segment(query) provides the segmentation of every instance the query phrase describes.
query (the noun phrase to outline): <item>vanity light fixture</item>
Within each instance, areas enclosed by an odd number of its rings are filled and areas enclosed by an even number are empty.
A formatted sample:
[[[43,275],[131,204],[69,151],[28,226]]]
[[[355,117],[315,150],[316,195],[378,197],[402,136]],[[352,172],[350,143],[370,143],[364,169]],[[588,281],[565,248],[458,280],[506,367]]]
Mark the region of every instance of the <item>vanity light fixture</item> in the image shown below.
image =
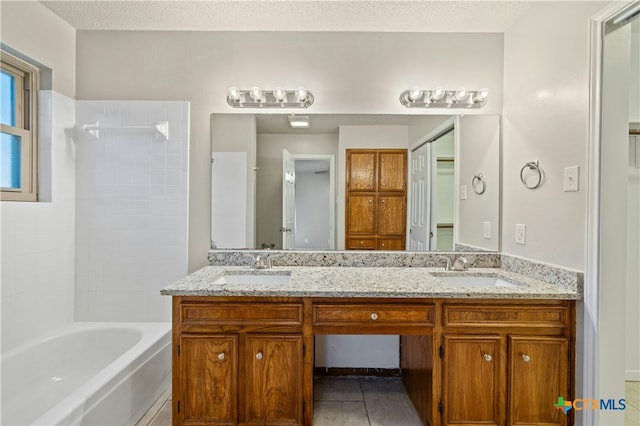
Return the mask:
[[[310,117],[308,116],[301,116],[291,115],[287,117],[289,122],[290,127],[295,129],[308,128],[310,127]]]
[[[272,90],[263,90],[259,87],[255,86],[248,90],[241,90],[234,86],[228,89],[226,100],[229,105],[236,108],[272,108],[276,107],[283,108],[306,108],[313,104],[314,98],[312,94],[305,88],[301,86],[293,90],[287,90],[282,87],[277,87]]]
[[[476,91],[470,91],[463,88],[455,90],[446,90],[441,87],[436,87],[430,90],[423,90],[417,87],[414,87],[405,91],[400,95],[399,100],[402,105],[408,108],[480,108],[485,105],[488,97],[488,90],[483,88]]]

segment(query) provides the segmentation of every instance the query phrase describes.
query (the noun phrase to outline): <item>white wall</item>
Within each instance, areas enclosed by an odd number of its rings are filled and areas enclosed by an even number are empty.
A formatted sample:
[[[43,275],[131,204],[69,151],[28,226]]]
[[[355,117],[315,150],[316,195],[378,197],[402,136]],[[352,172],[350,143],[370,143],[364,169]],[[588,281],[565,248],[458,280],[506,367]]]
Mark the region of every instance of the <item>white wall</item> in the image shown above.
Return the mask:
[[[75,295],[76,321],[171,321],[171,297],[160,296],[160,289],[187,274],[189,105],[185,102],[134,101],[77,101],[77,125],[99,122],[107,126],[142,126],[166,120],[169,125],[169,140],[163,140],[153,131],[101,130],[98,139],[79,129],[77,140],[76,231],[76,290]]]
[[[503,173],[502,252],[580,270],[584,270],[586,207],[586,170],[588,131],[589,83],[589,18],[607,3],[604,2],[535,2],[526,15],[504,33]],[[519,173],[525,162],[539,160],[545,180],[539,189],[527,190],[520,182]],[[563,168],[575,165],[580,166],[580,192],[563,192]],[[515,245],[515,224],[526,224],[526,245]]]
[[[77,90],[79,99],[174,99],[191,101],[191,128],[192,134],[190,187],[190,271],[206,265],[206,253],[210,243],[210,113],[247,112],[231,109],[225,102],[226,91],[232,84],[246,89],[256,84],[266,88],[282,85],[286,87],[306,86],[315,96],[316,100],[309,113],[398,113],[425,114],[422,110],[407,110],[398,103],[399,94],[413,85],[475,88],[487,87],[492,95],[482,113],[502,113],[503,34],[411,33],[305,32],[256,33],[248,32],[78,31],[77,65],[78,79]],[[435,110],[429,113],[449,113]]]
[[[211,114],[211,152],[242,152],[246,153],[246,192],[245,197],[246,214],[245,243],[242,248],[253,248],[256,240],[256,223],[254,206],[256,202],[256,171],[253,167],[257,166],[256,127],[255,116],[251,114],[243,115],[219,114]],[[190,262],[195,261],[200,264],[207,256],[207,251],[190,252]],[[200,197],[206,197],[210,202],[212,198],[211,190],[208,194],[201,194],[202,187],[192,189]],[[209,233],[210,239],[216,241],[215,228],[212,233]],[[211,153],[206,153],[211,165]],[[211,203],[205,211],[211,212]],[[194,226],[190,216],[190,229]],[[211,188],[210,181],[207,187]],[[205,229],[211,230],[211,226]]]
[[[640,148],[640,136],[629,137],[631,143],[635,145],[633,150],[630,150],[630,154],[635,154],[635,158],[631,159],[628,173],[627,204],[627,282],[625,298],[626,302],[626,322],[627,326],[626,335],[626,361],[625,365],[626,373],[626,380],[640,381],[640,313],[638,308],[640,299],[640,257],[640,164],[636,164],[637,152]],[[640,80],[640,74],[635,77]]]
[[[257,247],[262,243],[275,243],[277,248],[282,248],[282,235],[278,230],[282,225],[282,150],[286,149],[292,154],[325,154],[338,156],[338,134],[257,134],[257,162],[259,169],[257,173],[256,220],[257,234]]]
[[[65,129],[72,128],[75,122],[75,105],[74,100],[52,91],[43,91],[39,97],[41,111],[50,111],[52,115],[42,114],[40,121],[40,135],[50,132],[51,140],[52,182],[52,202],[0,202],[1,238],[1,325],[2,351],[4,352],[73,320],[74,306],[74,239],[75,197],[75,143],[65,135]]]
[[[462,200],[458,195],[457,242],[490,250],[499,250],[500,232],[499,226],[500,208],[500,116],[465,116],[460,118],[456,129],[459,146],[456,160],[459,174],[459,185],[467,185],[467,200]],[[481,172],[486,183],[484,194],[479,195],[474,192],[472,184],[473,176]],[[491,227],[491,238],[484,238],[484,222],[489,222]],[[481,183],[477,187],[481,191]]]
[[[39,145],[43,147],[41,161],[47,161],[46,173],[39,177],[39,186],[47,188],[47,202],[0,202],[1,327],[2,353],[74,319],[73,318],[75,174],[75,146],[65,133],[64,129],[73,127],[75,120],[75,106],[72,98],[75,93],[75,30],[69,25],[38,2],[13,2],[1,1],[0,6],[0,42],[53,70],[52,91],[41,91],[39,98]]]
[[[336,209],[337,207],[337,249],[344,250],[345,246],[345,191],[346,179],[345,175],[346,165],[346,149],[383,149],[387,148],[392,149],[408,149],[408,126],[398,125],[359,126],[355,125],[339,126],[339,140],[337,168],[337,185],[338,187]]]
[[[634,28],[631,37],[631,75],[629,93],[630,93],[629,100],[629,121],[633,123],[640,123],[640,20],[636,19],[633,24]]]
[[[0,42],[18,51],[22,54],[52,69],[52,88],[57,92],[69,97],[75,97],[76,73],[76,33],[75,29],[40,3],[36,1],[1,1],[0,6],[1,13]]]
[[[296,172],[295,181],[295,206],[296,222],[295,248],[330,249],[330,178],[329,173],[316,174],[315,172]]]

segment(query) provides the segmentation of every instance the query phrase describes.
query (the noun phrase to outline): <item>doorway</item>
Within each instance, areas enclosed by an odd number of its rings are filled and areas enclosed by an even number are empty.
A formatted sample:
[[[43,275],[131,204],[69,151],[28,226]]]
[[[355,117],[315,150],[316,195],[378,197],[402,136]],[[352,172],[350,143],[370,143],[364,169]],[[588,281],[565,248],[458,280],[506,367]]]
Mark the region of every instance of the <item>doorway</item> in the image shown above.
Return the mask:
[[[584,304],[584,376],[583,395],[596,395],[602,398],[626,399],[626,409],[621,411],[604,410],[584,413],[583,424],[637,424],[640,408],[638,393],[640,389],[640,317],[637,312],[640,301],[640,267],[637,262],[640,251],[640,191],[635,131],[640,127],[640,2],[636,1],[623,6],[613,5],[592,21],[592,41],[591,136],[590,151],[592,175],[590,179],[589,206],[588,249]]]
[[[304,249],[331,250],[335,249],[335,157],[331,155],[315,154],[290,154],[284,150],[283,155],[283,226],[281,230],[283,234],[283,249]],[[288,183],[294,187],[291,191],[284,190],[288,179],[290,182],[293,174],[293,182]],[[284,243],[287,233],[289,233],[288,244]],[[291,165],[286,165],[288,157]]]

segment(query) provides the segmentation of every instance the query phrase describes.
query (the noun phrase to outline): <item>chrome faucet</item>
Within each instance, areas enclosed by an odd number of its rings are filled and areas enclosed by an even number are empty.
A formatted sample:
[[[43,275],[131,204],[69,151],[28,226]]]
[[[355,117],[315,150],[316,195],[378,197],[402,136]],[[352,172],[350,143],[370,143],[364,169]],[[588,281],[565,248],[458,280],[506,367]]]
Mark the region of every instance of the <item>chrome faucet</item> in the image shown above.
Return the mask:
[[[271,269],[271,259],[268,254],[256,254],[256,256],[251,263],[251,269]]]
[[[438,258],[439,261],[446,261],[444,268],[445,271],[450,271],[451,269],[451,259],[448,257],[443,256]]]
[[[461,256],[456,259],[451,268],[451,270],[456,271],[467,271],[469,267],[469,263],[466,258],[465,258]]]

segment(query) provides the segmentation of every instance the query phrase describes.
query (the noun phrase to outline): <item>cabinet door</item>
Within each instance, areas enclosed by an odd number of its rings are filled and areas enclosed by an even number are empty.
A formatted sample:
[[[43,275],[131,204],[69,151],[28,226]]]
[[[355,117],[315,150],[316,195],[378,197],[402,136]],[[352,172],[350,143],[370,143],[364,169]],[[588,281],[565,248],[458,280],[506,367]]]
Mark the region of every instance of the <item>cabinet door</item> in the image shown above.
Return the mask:
[[[406,189],[407,169],[407,151],[403,150],[402,151],[390,152],[380,152],[379,157],[380,166],[379,167],[379,182],[378,191],[403,191]]]
[[[531,337],[509,336],[509,414],[508,425],[519,425],[541,424],[550,425],[567,425],[567,417],[562,411],[553,406],[560,397],[570,400],[568,384],[569,370],[568,338],[558,337]]]
[[[375,196],[370,194],[362,194],[357,193],[349,195],[346,206],[347,208],[346,217],[347,223],[346,234],[368,234],[373,235],[375,232],[375,223],[374,219],[375,215]]]
[[[245,357],[246,378],[245,401],[246,412],[245,419],[248,424],[271,425],[281,425],[302,424],[302,378],[303,374],[302,357],[303,343],[302,336],[279,336],[247,335],[246,340],[246,352]]]
[[[234,335],[215,336],[211,335],[185,335],[180,337],[180,349],[179,364],[182,381],[181,386],[182,395],[180,395],[182,420],[180,424],[234,425],[238,423],[237,412],[237,395],[238,337]]]
[[[378,235],[385,236],[392,235],[403,236],[404,238],[406,225],[406,201],[405,194],[399,194],[397,195],[386,195],[378,197]]]
[[[359,151],[347,150],[347,191],[376,191],[376,159],[377,155],[375,151]]]
[[[445,335],[443,344],[444,348],[442,400],[443,406],[443,425],[475,425],[479,424],[494,425],[501,424],[501,409],[500,395],[503,385],[500,379],[500,336]]]

